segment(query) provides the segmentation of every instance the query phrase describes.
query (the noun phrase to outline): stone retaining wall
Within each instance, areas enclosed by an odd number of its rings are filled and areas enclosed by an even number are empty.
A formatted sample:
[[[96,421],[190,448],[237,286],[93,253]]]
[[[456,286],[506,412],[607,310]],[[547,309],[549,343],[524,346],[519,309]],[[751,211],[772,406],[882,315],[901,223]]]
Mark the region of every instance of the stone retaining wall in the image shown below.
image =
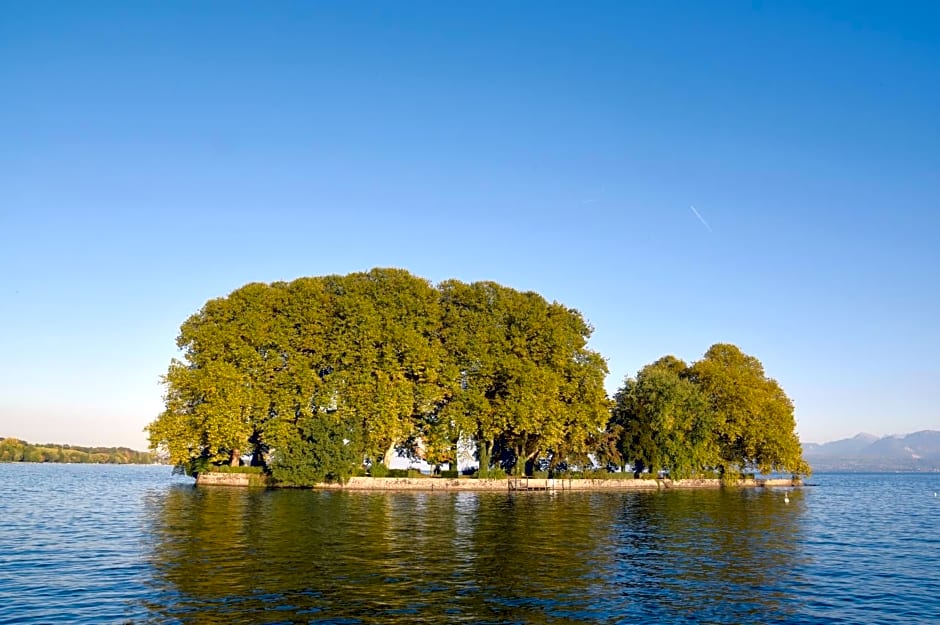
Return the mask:
[[[255,486],[264,487],[269,485],[269,478],[265,475],[241,473],[201,472],[196,477],[196,486],[229,486],[242,487]]]
[[[353,477],[345,484],[319,484],[316,489],[359,491],[496,491],[523,490],[618,491],[645,491],[661,489],[686,489],[719,488],[723,485],[716,479],[694,479],[680,480],[658,479],[582,479],[510,478],[506,479],[438,478],[389,478]],[[196,486],[232,486],[243,487],[268,485],[267,477],[254,474],[203,472],[196,477]],[[802,485],[801,480],[783,479],[742,480],[735,486],[746,487],[789,487]]]
[[[789,478],[770,478],[766,479],[760,480],[758,485],[766,487],[783,487],[802,486],[803,483],[801,478],[797,478],[793,479]]]

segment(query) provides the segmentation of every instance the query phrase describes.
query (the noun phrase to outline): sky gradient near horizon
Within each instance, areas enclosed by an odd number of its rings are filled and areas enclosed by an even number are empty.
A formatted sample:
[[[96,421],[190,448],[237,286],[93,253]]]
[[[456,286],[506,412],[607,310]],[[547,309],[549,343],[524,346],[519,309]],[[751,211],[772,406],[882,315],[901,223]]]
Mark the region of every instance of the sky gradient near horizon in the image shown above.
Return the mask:
[[[694,362],[715,342],[732,342],[761,361],[793,400],[801,439],[820,443],[864,432],[880,435],[940,428],[940,70],[940,6],[927,2],[464,2],[0,2],[0,434],[38,442],[147,446],[144,428],[162,409],[161,377],[174,354],[178,326],[205,302],[249,283],[399,266],[428,279],[491,280],[578,308],[596,329],[590,345],[609,359],[611,394],[626,376],[666,353]]]

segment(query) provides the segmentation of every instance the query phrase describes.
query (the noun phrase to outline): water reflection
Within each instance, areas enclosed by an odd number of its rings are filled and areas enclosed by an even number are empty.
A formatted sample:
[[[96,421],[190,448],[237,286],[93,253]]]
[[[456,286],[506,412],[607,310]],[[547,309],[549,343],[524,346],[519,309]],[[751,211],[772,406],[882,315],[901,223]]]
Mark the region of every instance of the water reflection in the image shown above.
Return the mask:
[[[287,623],[328,622],[371,623],[619,623],[642,619],[657,622],[775,622],[797,608],[784,583],[798,568],[803,499],[798,492],[784,505],[781,493],[736,490],[651,493],[526,493],[360,493],[172,488],[147,498],[146,511],[154,587],[146,606],[152,622],[215,623]]]
[[[726,490],[638,494],[624,500],[618,519],[621,530],[612,534],[616,551],[624,566],[612,573],[612,582],[620,588],[622,599],[630,604],[627,613],[639,616],[658,615],[672,622],[720,623],[737,622],[789,622],[787,618],[799,609],[799,601],[788,589],[790,578],[800,575],[804,503],[801,494],[790,493],[790,502],[786,504],[780,491],[742,491]]]

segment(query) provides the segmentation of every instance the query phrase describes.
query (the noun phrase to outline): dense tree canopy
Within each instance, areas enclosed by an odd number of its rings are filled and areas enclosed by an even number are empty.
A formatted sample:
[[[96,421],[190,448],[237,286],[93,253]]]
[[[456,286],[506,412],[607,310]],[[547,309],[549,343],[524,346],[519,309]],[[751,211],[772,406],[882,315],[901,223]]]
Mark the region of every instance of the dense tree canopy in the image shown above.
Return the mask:
[[[620,449],[622,455],[648,468],[654,473],[667,467],[674,477],[685,477],[709,466],[716,466],[718,458],[716,441],[713,436],[713,421],[704,395],[698,387],[685,376],[686,364],[670,355],[642,368],[635,379],[628,379],[621,390],[616,394],[612,422],[620,426],[622,431]]]
[[[166,410],[148,427],[152,446],[166,449],[172,462],[194,472],[210,464],[237,463],[244,455],[269,468],[276,479],[289,483],[310,483],[324,479],[344,479],[363,457],[374,463],[387,462],[396,450],[407,449],[433,463],[454,462],[458,441],[468,439],[476,443],[484,470],[497,463],[518,473],[534,457],[588,453],[591,433],[602,431],[608,417],[608,401],[602,384],[607,371],[605,360],[585,346],[592,330],[578,311],[545,300],[536,293],[518,291],[489,282],[466,284],[451,280],[437,287],[400,269],[376,269],[366,273],[299,279],[290,283],[248,284],[224,298],[212,300],[183,324],[177,342],[183,358],[172,362],[164,379]]]
[[[747,470],[776,471],[806,474],[811,470],[802,457],[802,448],[796,434],[792,403],[775,380],[766,377],[761,363],[731,344],[716,344],[709,349],[701,360],[688,366],[680,360],[667,356],[643,368],[635,378],[628,378],[616,395],[609,431],[616,431],[619,438],[619,451],[623,459],[655,470],[667,468],[675,478],[713,470],[728,478]]]
[[[148,428],[152,447],[166,452],[171,462],[193,473],[212,465],[250,462],[264,467],[281,483],[299,485],[346,478],[364,464],[388,464],[396,452],[406,452],[434,464],[456,462],[458,445],[470,443],[477,451],[482,475],[493,467],[520,474],[536,461],[584,464],[597,460],[669,469],[676,478],[713,469],[723,473],[753,468],[807,473],[794,430],[793,405],[774,380],[766,378],[759,362],[731,345],[717,344],[692,366],[670,356],[649,365],[624,384],[611,403],[605,392],[606,361],[586,345],[593,330],[579,312],[531,292],[522,292],[491,282],[465,283],[452,279],[437,286],[400,269],[378,269],[349,275],[301,278],[289,283],[249,284],[224,297],[212,300],[182,324],[177,343],[182,356],[172,361],[165,376],[165,409]]]
[[[754,467],[764,472],[785,471],[805,474],[810,471],[802,456],[802,448],[795,431],[794,406],[775,379],[766,377],[761,362],[731,344],[716,344],[711,347],[702,358],[689,369],[689,379],[701,389],[705,396],[714,427],[720,455],[719,467],[723,470],[733,467]]]
[[[452,281],[442,285],[445,321],[444,343],[459,371],[460,384],[443,413],[444,419],[460,432],[470,433],[478,445],[482,465],[486,466],[491,458],[504,457],[517,472],[529,461],[549,451],[554,459],[572,454],[586,455],[589,434],[603,429],[608,417],[608,404],[603,383],[608,368],[601,356],[585,347],[592,330],[577,311],[545,300],[535,293],[521,293],[490,282],[467,285]]]

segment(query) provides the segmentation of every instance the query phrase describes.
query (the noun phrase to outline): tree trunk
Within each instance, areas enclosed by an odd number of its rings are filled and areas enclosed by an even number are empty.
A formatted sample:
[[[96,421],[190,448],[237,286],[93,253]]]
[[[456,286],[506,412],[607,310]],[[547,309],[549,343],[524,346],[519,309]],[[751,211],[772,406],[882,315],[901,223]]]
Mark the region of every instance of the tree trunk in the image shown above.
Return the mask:
[[[513,451],[515,457],[513,466],[510,473],[515,476],[519,476],[524,475],[525,465],[524,450],[522,446],[517,446]]]
[[[478,444],[479,466],[479,470],[481,473],[486,471],[489,469],[492,443],[485,441],[480,441]]]
[[[264,466],[264,447],[261,442],[261,437],[260,435],[256,430],[249,439],[249,441],[252,447],[252,453],[250,461],[250,466]]]
[[[392,461],[395,459],[396,455],[395,443],[393,441],[385,453],[383,459],[383,463],[387,469],[389,468]]]

